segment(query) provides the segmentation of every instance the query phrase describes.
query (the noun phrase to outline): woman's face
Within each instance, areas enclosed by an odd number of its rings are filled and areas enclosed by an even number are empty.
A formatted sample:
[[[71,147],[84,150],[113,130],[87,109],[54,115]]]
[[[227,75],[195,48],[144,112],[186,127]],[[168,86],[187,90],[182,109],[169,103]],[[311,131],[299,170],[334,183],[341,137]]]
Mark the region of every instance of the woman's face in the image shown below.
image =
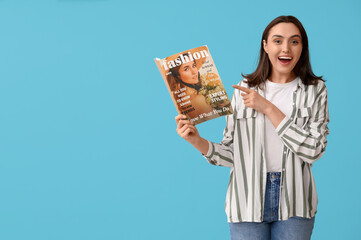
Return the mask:
[[[180,77],[183,82],[190,84],[197,84],[198,82],[198,70],[194,61],[193,61],[186,63],[182,64],[179,70]]]
[[[268,37],[267,42],[263,40],[264,49],[268,55],[270,61],[272,65],[272,74],[291,74],[300,57],[302,52],[302,41],[300,32],[298,28],[292,23],[279,23],[271,28]]]

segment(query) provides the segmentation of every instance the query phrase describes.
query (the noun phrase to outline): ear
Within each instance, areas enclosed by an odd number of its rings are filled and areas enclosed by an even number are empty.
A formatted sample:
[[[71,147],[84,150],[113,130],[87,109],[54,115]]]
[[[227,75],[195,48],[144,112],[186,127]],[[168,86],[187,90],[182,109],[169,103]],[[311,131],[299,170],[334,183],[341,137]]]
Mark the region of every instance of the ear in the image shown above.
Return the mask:
[[[267,44],[265,40],[261,41],[263,42],[263,47],[264,51],[268,54],[268,48]]]

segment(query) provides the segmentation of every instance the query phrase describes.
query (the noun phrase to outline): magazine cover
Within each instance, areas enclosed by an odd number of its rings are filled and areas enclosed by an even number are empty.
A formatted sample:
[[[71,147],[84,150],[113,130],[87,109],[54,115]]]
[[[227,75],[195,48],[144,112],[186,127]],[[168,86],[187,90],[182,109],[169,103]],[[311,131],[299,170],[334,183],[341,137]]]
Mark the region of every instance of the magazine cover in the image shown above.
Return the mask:
[[[207,46],[200,46],[162,59],[156,58],[155,61],[167,87],[173,101],[179,114],[185,114],[193,123],[198,124],[208,120],[233,113],[232,106],[219,75]]]

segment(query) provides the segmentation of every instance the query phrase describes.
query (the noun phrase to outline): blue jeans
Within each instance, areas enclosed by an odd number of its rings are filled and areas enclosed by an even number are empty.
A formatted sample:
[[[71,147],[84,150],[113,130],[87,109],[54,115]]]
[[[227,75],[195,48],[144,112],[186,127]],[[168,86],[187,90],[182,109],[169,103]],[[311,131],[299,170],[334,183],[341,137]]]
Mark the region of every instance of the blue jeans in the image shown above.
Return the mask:
[[[252,222],[229,223],[231,240],[266,240],[270,239],[275,240],[310,240],[314,224],[315,219],[314,217],[310,219],[299,217],[292,217],[287,220],[282,221],[278,221],[279,200],[281,172],[277,172],[275,173],[267,173],[267,180],[265,201],[263,221],[262,223]]]

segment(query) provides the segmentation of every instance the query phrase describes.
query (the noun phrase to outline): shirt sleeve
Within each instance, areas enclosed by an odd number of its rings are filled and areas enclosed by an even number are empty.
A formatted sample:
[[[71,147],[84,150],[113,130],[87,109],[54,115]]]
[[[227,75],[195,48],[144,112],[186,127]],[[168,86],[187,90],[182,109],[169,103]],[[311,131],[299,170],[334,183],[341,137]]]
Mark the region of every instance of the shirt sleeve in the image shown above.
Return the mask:
[[[204,155],[204,156],[210,164],[219,166],[232,167],[233,165],[233,146],[234,124],[234,118],[235,110],[233,115],[227,115],[226,118],[226,127],[224,130],[223,134],[223,138],[220,144],[208,141],[209,145],[209,149],[206,155]],[[235,94],[233,94],[231,102],[232,106],[236,106]]]
[[[309,121],[305,128],[302,128],[295,124],[292,118],[286,117],[283,119],[276,129],[276,131],[285,145],[302,160],[308,163],[312,163],[321,158],[325,151],[327,143],[327,136],[329,132],[327,125],[329,122],[329,116],[327,96],[327,90],[325,85],[323,82],[317,86],[318,90],[311,110]]]

